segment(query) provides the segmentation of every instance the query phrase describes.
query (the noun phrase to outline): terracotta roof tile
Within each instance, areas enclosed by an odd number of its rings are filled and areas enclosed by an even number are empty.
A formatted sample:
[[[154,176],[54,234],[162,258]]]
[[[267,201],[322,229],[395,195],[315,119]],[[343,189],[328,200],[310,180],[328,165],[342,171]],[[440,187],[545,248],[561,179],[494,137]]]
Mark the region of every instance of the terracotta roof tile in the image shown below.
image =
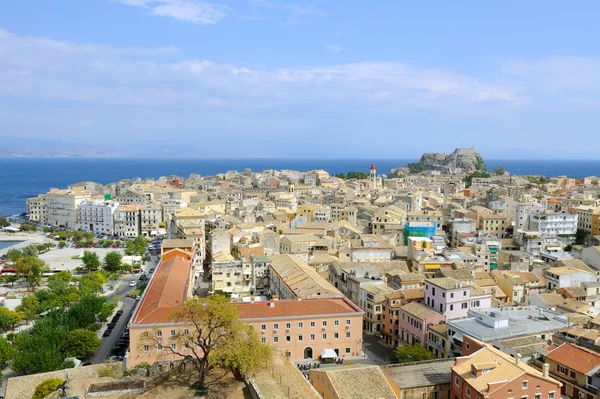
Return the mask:
[[[361,315],[363,312],[357,307],[345,298],[337,298],[335,299],[317,299],[295,300],[279,300],[273,302],[274,306],[270,307],[270,302],[235,303],[239,311],[240,319],[257,319],[283,317],[323,315],[346,314]]]
[[[545,357],[581,373],[586,374],[595,369],[600,365],[600,354],[594,352],[585,348],[568,343],[563,344],[546,355]]]

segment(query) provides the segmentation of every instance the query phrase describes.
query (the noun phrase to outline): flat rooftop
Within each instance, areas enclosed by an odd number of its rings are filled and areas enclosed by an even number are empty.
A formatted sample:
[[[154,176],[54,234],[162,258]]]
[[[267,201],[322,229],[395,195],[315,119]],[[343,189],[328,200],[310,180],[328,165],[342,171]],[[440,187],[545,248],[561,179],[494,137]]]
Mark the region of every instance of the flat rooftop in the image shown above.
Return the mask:
[[[503,308],[497,308],[479,311],[469,311],[469,317],[464,319],[454,320],[448,322],[450,330],[461,332],[482,341],[487,342],[514,337],[540,334],[548,331],[552,331],[569,327],[569,323],[566,317],[557,312],[547,309],[534,306],[523,306],[525,307]]]
[[[406,389],[431,386],[437,385],[450,384],[451,380],[452,367],[454,364],[454,359],[444,359],[429,361],[424,361],[393,365],[389,365],[381,366],[381,370],[401,389]]]

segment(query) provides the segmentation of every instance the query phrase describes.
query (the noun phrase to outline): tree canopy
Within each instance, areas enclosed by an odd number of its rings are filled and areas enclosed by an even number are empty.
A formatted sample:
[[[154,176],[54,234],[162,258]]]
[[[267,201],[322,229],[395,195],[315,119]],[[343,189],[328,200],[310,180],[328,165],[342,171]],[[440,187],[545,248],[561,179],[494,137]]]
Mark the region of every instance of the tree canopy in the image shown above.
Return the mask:
[[[344,173],[340,173],[335,176],[341,179],[367,179],[369,175],[369,174],[363,171],[359,171],[357,172],[351,171],[346,174]]]
[[[80,328],[71,331],[67,334],[61,344],[61,349],[65,356],[79,358],[77,359],[82,359],[94,353],[102,342],[97,337],[95,332],[90,331]]]
[[[100,267],[100,261],[99,257],[97,253],[92,251],[84,251],[82,259],[83,264],[85,269],[89,272],[97,271]]]
[[[182,303],[178,310],[171,313],[170,317],[172,321],[190,325],[190,329],[180,331],[177,335],[169,338],[176,345],[163,345],[167,353],[175,353],[183,358],[191,353],[199,378],[199,386],[204,387],[206,374],[215,367],[222,367],[242,373],[254,370],[260,360],[269,360],[271,352],[269,347],[261,343],[258,336],[254,330],[239,320],[237,308],[229,302],[228,297],[218,294],[214,294],[204,298],[197,298],[189,299]],[[152,337],[148,335],[142,339],[142,344],[149,341],[155,344],[163,344],[162,339],[156,336]]]
[[[49,269],[45,262],[35,256],[28,255],[19,259],[16,264],[16,273],[17,277],[25,279],[32,288],[39,285],[42,279],[43,273],[48,272]]]
[[[419,361],[426,360],[432,360],[436,358],[433,354],[420,344],[413,345],[406,345],[400,346],[395,349],[390,356],[390,362],[395,363],[403,363]]]
[[[496,176],[501,176],[505,174],[505,170],[502,166],[498,166],[493,169],[493,174]]]
[[[120,270],[121,266],[122,256],[119,252],[115,251],[110,251],[105,255],[103,265],[103,270],[110,272],[115,272]]]

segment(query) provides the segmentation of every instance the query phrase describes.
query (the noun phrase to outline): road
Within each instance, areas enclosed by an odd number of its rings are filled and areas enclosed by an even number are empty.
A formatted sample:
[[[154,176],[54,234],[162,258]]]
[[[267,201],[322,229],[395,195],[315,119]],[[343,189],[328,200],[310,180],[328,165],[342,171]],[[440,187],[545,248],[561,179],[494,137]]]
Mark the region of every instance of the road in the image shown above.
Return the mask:
[[[123,276],[120,280],[121,285],[111,294],[107,297],[111,299],[118,295],[123,303],[122,309],[123,313],[109,337],[102,337],[100,346],[90,361],[93,364],[103,363],[110,354],[111,350],[115,347],[133,314],[135,307],[138,302],[134,299],[126,297],[127,293],[137,288],[128,286],[130,282],[139,280],[140,274],[132,274]],[[160,258],[158,257],[152,257],[150,261],[142,269],[147,272],[150,268],[155,268]],[[154,274],[145,273],[151,279]]]
[[[131,316],[136,303],[136,300],[125,296],[136,287],[130,287],[128,283],[139,279],[139,274],[127,275],[120,279],[121,283],[117,290],[107,297],[111,299],[118,295],[123,304],[121,308],[123,310],[123,314],[117,323],[112,333],[109,337],[102,337],[100,346],[94,355],[90,360],[91,364],[103,363],[110,354],[111,349],[115,346],[121,335],[124,331]]]

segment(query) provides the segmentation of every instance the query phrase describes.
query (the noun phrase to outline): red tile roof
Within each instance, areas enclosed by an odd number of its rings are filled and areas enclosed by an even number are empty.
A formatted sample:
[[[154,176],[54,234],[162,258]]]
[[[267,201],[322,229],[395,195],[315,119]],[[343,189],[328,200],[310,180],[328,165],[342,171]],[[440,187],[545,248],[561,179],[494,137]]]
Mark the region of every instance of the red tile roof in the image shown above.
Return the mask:
[[[361,315],[362,311],[348,300],[344,298],[336,298],[334,299],[316,299],[294,300],[284,300],[274,301],[274,307],[270,307],[270,303],[266,301],[247,303],[236,303],[239,313],[241,319],[256,319],[277,317],[310,316],[320,316],[338,314],[350,314]]]
[[[145,292],[138,309],[133,319],[133,324],[144,324],[165,323],[170,322],[170,313],[181,303],[187,299],[188,287],[190,283],[190,273],[192,266],[191,260],[177,256],[173,256],[167,259],[163,259],[157,268],[155,274]]]
[[[546,358],[552,360],[580,373],[586,374],[600,365],[600,354],[588,349],[568,343],[566,343],[561,345],[547,354]]]

